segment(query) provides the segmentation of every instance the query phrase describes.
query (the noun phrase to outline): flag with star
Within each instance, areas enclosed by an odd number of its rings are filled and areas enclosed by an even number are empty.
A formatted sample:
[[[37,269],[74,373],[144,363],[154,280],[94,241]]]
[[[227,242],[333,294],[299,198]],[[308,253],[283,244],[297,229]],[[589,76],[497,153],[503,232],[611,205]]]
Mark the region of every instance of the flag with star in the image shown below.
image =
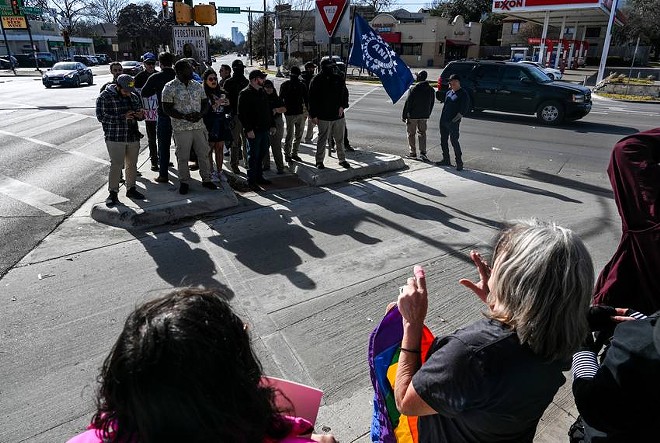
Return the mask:
[[[353,41],[349,58],[350,65],[363,67],[379,77],[384,88],[394,103],[401,98],[413,82],[413,76],[409,68],[369,25],[365,19],[356,13],[354,19],[354,26]]]

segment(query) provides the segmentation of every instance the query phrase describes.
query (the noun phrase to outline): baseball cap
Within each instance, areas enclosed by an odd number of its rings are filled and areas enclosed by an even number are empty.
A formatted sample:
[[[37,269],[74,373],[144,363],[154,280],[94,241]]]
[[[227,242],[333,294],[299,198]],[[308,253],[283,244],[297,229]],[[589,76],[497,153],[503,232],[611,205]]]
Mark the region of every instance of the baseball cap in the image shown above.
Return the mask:
[[[424,81],[427,79],[428,75],[427,71],[421,70],[423,71],[418,72],[417,75],[417,81]]]
[[[129,92],[133,92],[134,90],[134,79],[131,75],[123,74],[118,76],[116,82],[117,84],[120,88]]]
[[[336,62],[331,58],[324,58],[321,62],[321,67],[328,66],[336,66]]]
[[[233,69],[240,68],[245,68],[245,66],[242,61],[243,60],[237,59],[232,62],[232,67]]]
[[[449,76],[448,81],[455,80],[461,81],[461,77],[457,74],[453,74]]]
[[[264,72],[260,70],[257,69],[255,70],[250,71],[248,79],[251,80],[258,78],[266,78],[267,76],[268,75]]]
[[[155,62],[156,61],[156,57],[153,53],[149,52],[146,52],[142,57],[142,61],[151,61]]]

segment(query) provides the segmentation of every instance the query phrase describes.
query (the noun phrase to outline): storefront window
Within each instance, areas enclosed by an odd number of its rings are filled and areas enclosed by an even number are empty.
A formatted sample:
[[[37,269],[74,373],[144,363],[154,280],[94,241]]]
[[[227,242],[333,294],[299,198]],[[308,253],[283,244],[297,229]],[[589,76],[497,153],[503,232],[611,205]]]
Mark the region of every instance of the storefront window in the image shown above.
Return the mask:
[[[439,43],[439,47],[438,54],[441,55],[443,54],[444,50],[444,45],[443,43]]]
[[[518,34],[520,30],[521,22],[513,22],[512,25],[511,30],[511,34],[513,35]]]
[[[401,46],[402,46],[402,50],[401,54],[404,55],[422,55],[422,44],[420,43],[402,43]]]

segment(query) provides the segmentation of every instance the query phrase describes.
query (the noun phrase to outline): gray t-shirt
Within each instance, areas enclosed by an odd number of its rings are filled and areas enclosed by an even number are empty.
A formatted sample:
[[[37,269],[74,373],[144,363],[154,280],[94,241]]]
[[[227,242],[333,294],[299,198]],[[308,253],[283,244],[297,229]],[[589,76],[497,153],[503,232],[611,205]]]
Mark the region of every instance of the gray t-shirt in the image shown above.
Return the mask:
[[[494,320],[482,319],[450,335],[436,339],[429,352],[428,359],[412,379],[413,386],[422,399],[439,413],[419,418],[419,443],[443,443],[532,442],[539,419],[565,379],[562,373],[562,362],[545,362],[526,346],[520,344],[517,335],[502,323]]]

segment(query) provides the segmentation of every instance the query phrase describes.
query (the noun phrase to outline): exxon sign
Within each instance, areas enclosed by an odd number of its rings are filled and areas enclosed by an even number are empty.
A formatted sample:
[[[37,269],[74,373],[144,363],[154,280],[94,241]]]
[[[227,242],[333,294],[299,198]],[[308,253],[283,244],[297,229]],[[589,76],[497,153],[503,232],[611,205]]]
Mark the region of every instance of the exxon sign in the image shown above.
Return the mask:
[[[493,3],[493,11],[508,11],[514,8],[521,8],[525,6],[525,0],[495,0]]]

